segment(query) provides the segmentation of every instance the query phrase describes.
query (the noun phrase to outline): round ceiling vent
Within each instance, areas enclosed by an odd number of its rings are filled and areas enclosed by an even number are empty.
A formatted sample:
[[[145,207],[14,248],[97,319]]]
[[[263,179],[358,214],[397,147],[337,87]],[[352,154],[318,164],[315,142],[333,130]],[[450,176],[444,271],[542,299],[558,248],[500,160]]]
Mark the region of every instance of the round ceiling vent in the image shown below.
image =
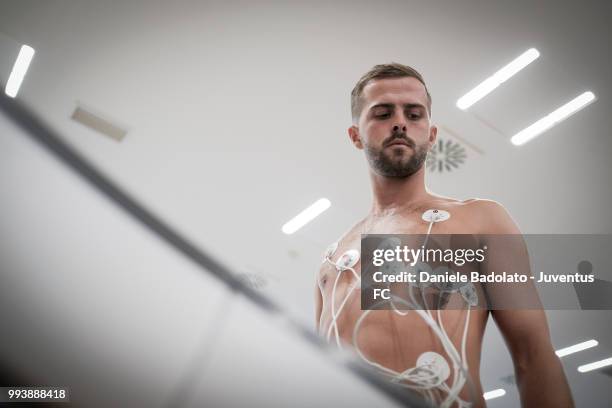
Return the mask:
[[[428,154],[426,163],[427,169],[431,172],[449,172],[460,167],[460,166],[464,164],[467,157],[466,149],[459,143],[448,139],[443,139],[439,138]]]

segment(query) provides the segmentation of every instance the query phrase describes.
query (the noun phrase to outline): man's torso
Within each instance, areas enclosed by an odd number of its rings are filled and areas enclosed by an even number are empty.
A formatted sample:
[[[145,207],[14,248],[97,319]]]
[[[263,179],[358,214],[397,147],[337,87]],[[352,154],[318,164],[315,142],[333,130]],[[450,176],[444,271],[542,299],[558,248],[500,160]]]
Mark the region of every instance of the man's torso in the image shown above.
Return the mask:
[[[342,343],[357,345],[362,355],[370,361],[379,364],[396,372],[402,372],[416,365],[417,358],[424,352],[433,351],[445,357],[448,363],[452,366],[443,345],[431,328],[416,312],[398,313],[392,310],[376,310],[369,312],[361,322],[358,332],[354,333],[355,325],[364,312],[361,308],[360,289],[358,285],[350,294],[337,320],[338,335]],[[341,238],[330,261],[335,262],[349,249],[360,250],[361,234],[426,234],[430,224],[422,219],[422,213],[429,209],[445,210],[451,215],[448,220],[433,224],[431,234],[479,234],[484,220],[478,212],[478,206],[472,201],[463,202],[446,199],[435,198],[412,210],[400,211],[371,220],[365,220],[358,223]],[[481,346],[488,315],[486,309],[472,309],[470,313],[466,342],[467,366],[478,397],[483,395],[478,375]],[[334,283],[338,275],[337,269],[328,262],[324,262],[317,276],[318,283],[323,301],[319,327],[319,332],[334,342],[335,335],[332,320],[331,300]],[[439,312],[445,331],[457,350],[461,350],[461,345],[467,309],[452,309]],[[357,279],[350,271],[343,271],[336,284],[334,305],[336,312]],[[472,400],[466,386],[460,394],[463,399]],[[361,270],[361,260],[353,267],[359,277]],[[438,312],[432,309],[433,318],[438,320]],[[452,381],[452,373],[447,383]]]

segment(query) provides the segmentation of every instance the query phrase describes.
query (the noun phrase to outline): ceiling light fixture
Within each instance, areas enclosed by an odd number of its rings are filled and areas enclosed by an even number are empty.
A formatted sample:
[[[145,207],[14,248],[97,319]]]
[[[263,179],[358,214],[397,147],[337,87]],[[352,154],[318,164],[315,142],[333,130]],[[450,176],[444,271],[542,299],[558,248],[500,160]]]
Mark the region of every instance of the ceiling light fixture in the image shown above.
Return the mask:
[[[595,96],[592,92],[588,91],[583,93],[557,109],[516,134],[511,139],[511,141],[514,145],[519,146],[524,144],[555,125],[559,123],[568,117],[585,107],[595,99]]]
[[[583,373],[595,370],[604,367],[611,365],[612,365],[612,357],[608,358],[591,363],[579,366],[578,369],[579,372]]]
[[[597,346],[599,344],[597,340],[592,339],[587,341],[583,342],[567,347],[560,349],[555,351],[558,357],[562,357],[584,350]]]
[[[321,198],[293,218],[282,226],[282,230],[284,233],[289,235],[295,232],[311,221],[331,206],[331,202],[325,198]]]
[[[33,57],[35,52],[33,48],[27,45],[22,45],[5,87],[5,94],[14,98],[17,94]]]
[[[540,56],[539,50],[531,48],[502,68],[500,69],[473,89],[457,100],[456,106],[461,110],[465,110],[471,106],[491,92],[504,82],[516,74]]]
[[[485,400],[488,400],[504,396],[506,393],[505,389],[500,388],[499,389],[495,389],[484,393],[483,396]]]

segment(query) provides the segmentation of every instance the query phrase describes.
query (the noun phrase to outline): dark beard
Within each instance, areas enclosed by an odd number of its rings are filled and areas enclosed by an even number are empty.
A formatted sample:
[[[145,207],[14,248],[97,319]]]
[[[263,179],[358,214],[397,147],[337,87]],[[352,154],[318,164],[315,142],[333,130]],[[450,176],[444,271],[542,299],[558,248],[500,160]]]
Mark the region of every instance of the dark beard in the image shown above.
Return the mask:
[[[427,150],[425,146],[414,146],[414,152],[407,162],[397,160],[393,160],[394,153],[392,152],[391,157],[383,151],[386,148],[377,149],[370,146],[366,146],[365,149],[366,156],[372,168],[379,174],[386,177],[404,178],[412,175],[418,171],[423,165],[427,156]]]

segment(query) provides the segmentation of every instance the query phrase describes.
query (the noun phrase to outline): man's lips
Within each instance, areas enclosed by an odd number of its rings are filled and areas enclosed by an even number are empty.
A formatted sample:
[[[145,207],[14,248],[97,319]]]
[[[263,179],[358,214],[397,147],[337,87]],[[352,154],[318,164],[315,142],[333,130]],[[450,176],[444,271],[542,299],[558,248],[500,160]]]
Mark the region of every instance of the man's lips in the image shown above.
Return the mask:
[[[393,146],[401,146],[412,147],[409,143],[403,140],[396,140],[392,142],[388,145],[388,147]]]

